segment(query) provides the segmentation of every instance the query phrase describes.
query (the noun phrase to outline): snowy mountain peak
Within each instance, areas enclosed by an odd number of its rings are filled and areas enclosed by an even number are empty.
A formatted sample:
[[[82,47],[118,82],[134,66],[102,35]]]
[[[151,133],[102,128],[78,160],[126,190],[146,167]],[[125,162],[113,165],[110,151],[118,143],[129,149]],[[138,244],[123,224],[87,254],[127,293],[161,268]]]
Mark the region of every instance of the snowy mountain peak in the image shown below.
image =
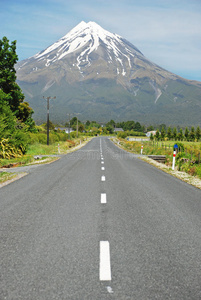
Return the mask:
[[[131,62],[135,56],[143,56],[141,52],[136,48],[125,40],[120,36],[112,33],[104,29],[95,22],[87,22],[82,21],[76,26],[68,33],[56,42],[43,51],[37,53],[34,57],[30,58],[45,63],[43,64],[47,67],[56,62],[64,58],[70,58],[70,54],[74,53],[76,57],[76,61],[74,61],[72,65],[77,67],[81,73],[81,69],[86,68],[90,66],[92,62],[91,55],[95,52],[109,64],[116,62],[116,71],[117,75],[122,74],[124,77],[126,74],[126,69],[128,65],[131,69]]]
[[[180,118],[181,123],[187,119],[192,108],[192,115],[196,116],[196,120],[200,119],[199,111],[200,103],[201,85],[184,80],[176,75],[165,70],[147,59],[136,47],[120,36],[107,31],[94,22],[86,22],[82,21],[64,36],[47,48],[34,56],[16,64],[17,78],[27,100],[34,109],[36,120],[43,121],[43,96],[56,94],[58,100],[54,107],[55,122],[66,120],[66,112],[82,112],[82,118],[86,120],[107,120],[117,118],[123,120],[132,118],[136,119],[141,118],[150,124],[154,122],[160,124],[165,121],[169,124]],[[189,98],[190,94],[196,97],[193,105]]]

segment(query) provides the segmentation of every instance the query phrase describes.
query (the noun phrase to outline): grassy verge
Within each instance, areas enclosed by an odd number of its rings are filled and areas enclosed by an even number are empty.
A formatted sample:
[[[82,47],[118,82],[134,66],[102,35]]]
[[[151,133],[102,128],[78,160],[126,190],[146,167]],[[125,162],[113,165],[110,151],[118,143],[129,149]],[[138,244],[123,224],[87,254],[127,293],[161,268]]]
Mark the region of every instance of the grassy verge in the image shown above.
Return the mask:
[[[3,183],[16,177],[17,175],[17,174],[5,172],[1,172],[0,175],[0,183]]]
[[[176,156],[176,170],[189,174],[191,176],[196,176],[201,180],[201,142],[194,142],[162,141],[156,142],[146,141],[141,142],[135,141],[128,141],[124,139],[119,139],[118,141],[120,146],[127,151],[134,153],[141,154],[141,147],[143,144],[143,155],[166,155],[166,166],[171,168],[172,164],[173,152],[173,146],[177,143],[180,149]]]
[[[43,157],[39,159],[41,160],[36,160],[35,161],[34,156],[49,155],[60,155],[65,154],[73,150],[80,145],[82,145],[92,138],[85,139],[87,138],[85,137],[80,137],[82,138],[58,142],[60,143],[54,143],[48,146],[43,144],[37,143],[30,145],[27,152],[24,156],[16,158],[8,159],[0,159],[0,167],[15,167],[36,163],[45,163],[53,161],[58,158],[54,158],[48,157],[50,158]]]

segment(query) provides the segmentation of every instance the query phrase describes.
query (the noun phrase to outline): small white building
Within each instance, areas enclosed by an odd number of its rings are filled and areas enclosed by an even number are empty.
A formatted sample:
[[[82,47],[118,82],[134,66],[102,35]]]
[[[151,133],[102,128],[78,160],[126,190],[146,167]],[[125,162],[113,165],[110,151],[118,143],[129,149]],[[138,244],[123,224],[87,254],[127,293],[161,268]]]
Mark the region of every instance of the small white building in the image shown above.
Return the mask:
[[[68,134],[69,133],[69,129],[70,129],[70,133],[74,131],[76,131],[71,128],[65,127],[55,127],[55,130],[59,130],[64,131]]]
[[[150,137],[152,133],[153,136],[156,135],[156,131],[150,131],[145,134],[147,135],[145,136]]]

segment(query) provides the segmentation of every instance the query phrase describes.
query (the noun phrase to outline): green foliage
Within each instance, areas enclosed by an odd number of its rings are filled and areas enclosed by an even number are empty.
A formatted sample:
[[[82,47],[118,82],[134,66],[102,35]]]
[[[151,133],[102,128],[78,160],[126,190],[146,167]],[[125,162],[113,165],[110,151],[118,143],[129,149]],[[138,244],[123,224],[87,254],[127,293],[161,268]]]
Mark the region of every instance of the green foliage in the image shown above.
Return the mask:
[[[149,132],[150,131],[154,131],[154,127],[151,125],[147,127],[147,131]]]
[[[186,126],[184,135],[187,141],[188,141],[189,135],[189,131],[187,127]]]
[[[189,134],[189,139],[190,141],[194,141],[196,136],[195,129],[192,125],[191,130]]]
[[[180,152],[184,152],[184,144],[180,142],[177,142],[178,147],[179,151]]]
[[[83,124],[79,124],[78,129],[79,132],[83,132],[85,129]]]
[[[116,127],[121,128],[125,131],[130,131],[132,130],[138,132],[143,132],[143,128],[139,122],[136,122],[136,123],[133,121],[127,121],[125,122],[120,122],[116,124]]]
[[[30,108],[28,103],[26,102],[23,103],[24,99],[24,95],[16,82],[16,72],[14,67],[18,59],[16,52],[16,41],[14,41],[9,44],[9,40],[5,36],[0,42],[0,88],[7,96],[7,100],[10,107],[11,111],[15,113],[16,117],[23,122],[30,118],[34,111]]]
[[[166,128],[162,127],[161,132],[161,140],[164,140],[165,139],[166,131],[165,133],[165,129]]]
[[[160,141],[159,140],[160,138],[160,133],[158,129],[157,130],[155,136],[156,140]]]
[[[129,136],[137,136],[135,137],[140,136],[146,136],[143,132],[129,131],[125,131],[123,132],[118,132],[117,135],[118,138],[122,138],[124,139]]]
[[[151,141],[155,140],[154,139],[153,133],[151,133],[150,138]]]
[[[197,141],[199,141],[199,140],[201,136],[201,131],[199,125],[196,129],[196,132],[195,133]]]
[[[175,127],[174,126],[172,136],[174,140],[177,140],[177,128]]]
[[[167,134],[168,139],[170,140],[172,137],[172,131],[170,127],[168,127]]]
[[[0,92],[0,158],[7,158],[18,157],[22,155],[26,152],[28,146],[29,140],[28,136],[26,134],[25,126],[21,126],[11,110],[7,100],[9,96],[5,94],[1,89]]]
[[[184,135],[182,129],[180,129],[180,130],[177,137],[178,137],[178,140],[181,141],[184,139]]]
[[[107,124],[106,122],[106,127],[110,127],[114,128],[115,126],[115,121],[114,120],[110,120]]]

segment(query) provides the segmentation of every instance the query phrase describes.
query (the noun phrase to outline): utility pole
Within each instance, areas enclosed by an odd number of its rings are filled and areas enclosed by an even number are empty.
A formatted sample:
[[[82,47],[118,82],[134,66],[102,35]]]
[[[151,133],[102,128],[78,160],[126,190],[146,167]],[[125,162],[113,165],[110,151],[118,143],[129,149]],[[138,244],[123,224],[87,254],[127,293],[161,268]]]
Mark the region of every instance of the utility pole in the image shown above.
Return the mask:
[[[78,119],[77,115],[81,114],[79,113],[75,113],[77,120],[76,133],[77,139],[78,137]]]
[[[69,113],[67,114],[69,118],[68,122],[69,120],[68,125],[68,138],[70,141],[70,117],[72,114],[73,113]]]
[[[43,99],[46,99],[47,101],[47,145],[49,145],[49,100],[52,99],[56,99],[56,95],[55,97],[51,97],[49,96],[45,98],[43,95]]]

